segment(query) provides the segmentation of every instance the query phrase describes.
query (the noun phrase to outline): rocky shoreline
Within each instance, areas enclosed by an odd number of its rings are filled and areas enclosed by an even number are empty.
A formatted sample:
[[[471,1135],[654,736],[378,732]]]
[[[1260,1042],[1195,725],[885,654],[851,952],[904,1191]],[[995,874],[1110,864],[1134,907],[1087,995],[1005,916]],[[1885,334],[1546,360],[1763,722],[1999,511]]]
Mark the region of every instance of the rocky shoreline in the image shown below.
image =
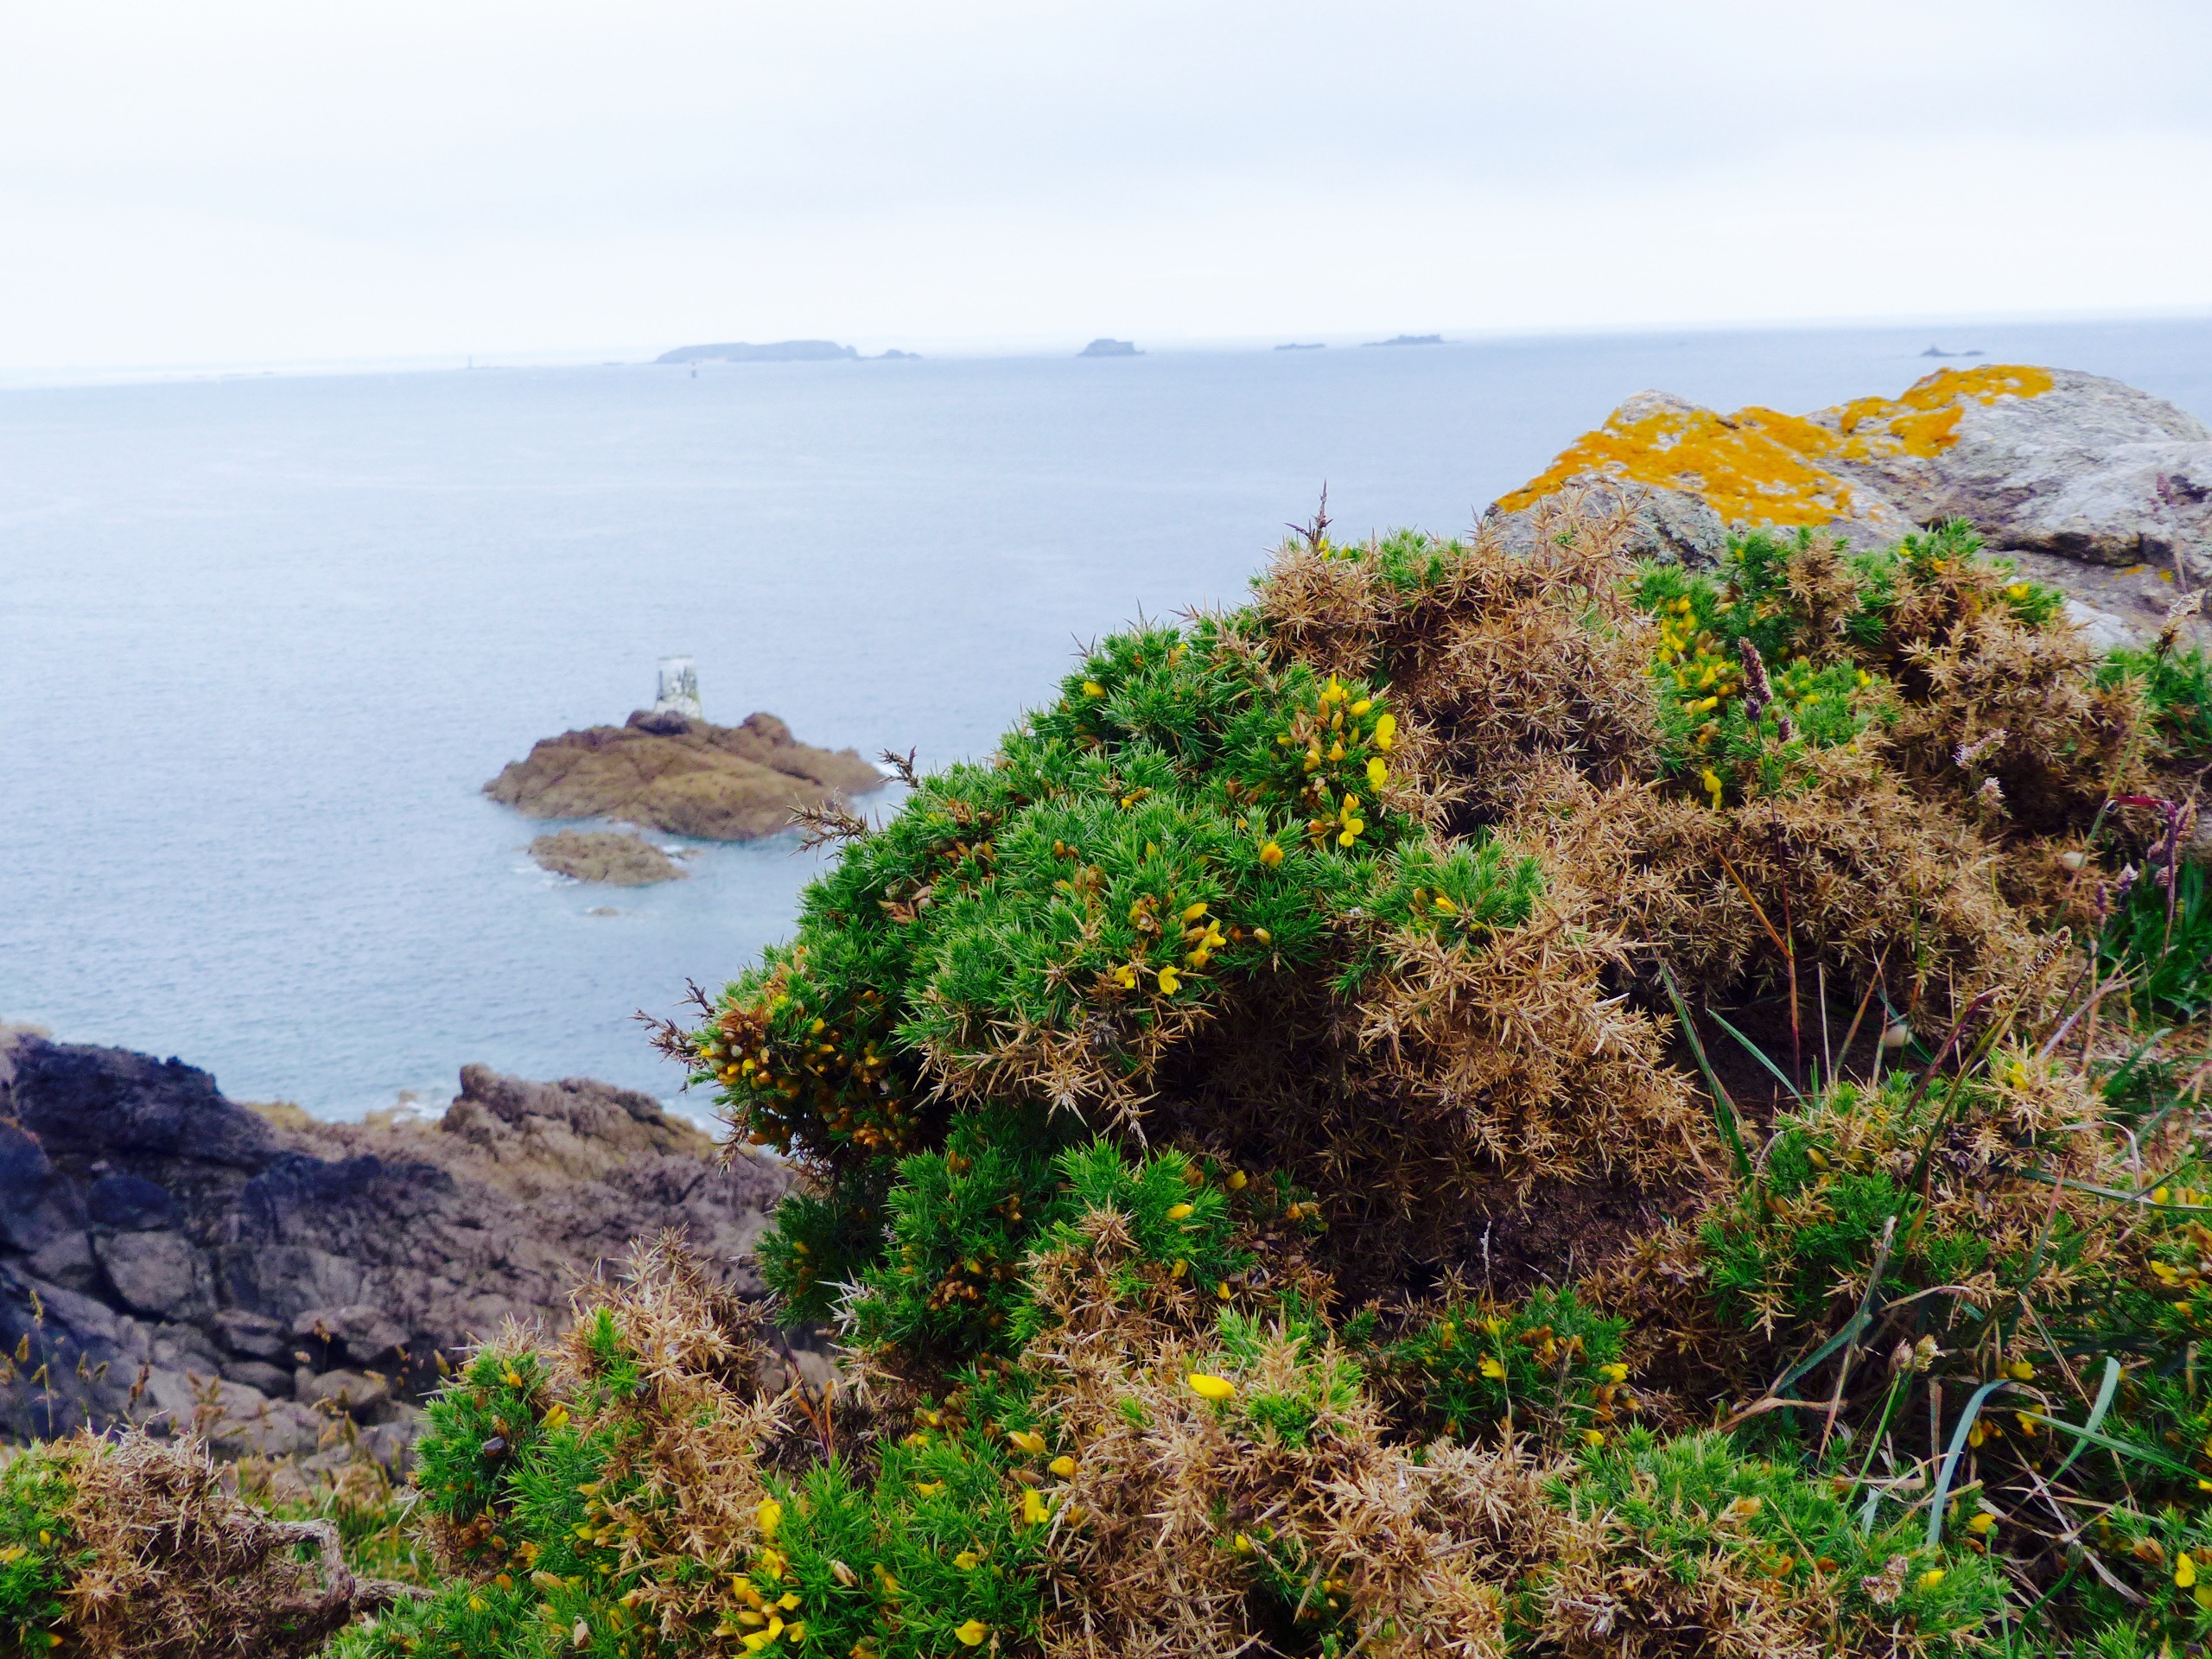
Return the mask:
[[[441,1119],[329,1125],[291,1109],[251,1109],[226,1098],[205,1071],[121,1050],[60,1043],[22,1032],[0,1036],[0,1439],[22,1440],[136,1421],[163,1433],[196,1427],[219,1455],[346,1460],[363,1451],[395,1471],[404,1467],[424,1398],[456,1357],[510,1321],[559,1329],[578,1281],[622,1260],[632,1241],[676,1230],[726,1271],[741,1294],[760,1294],[745,1256],[788,1179],[774,1161],[742,1154],[725,1168],[707,1136],[643,1094],[588,1080],[532,1083],[465,1066],[460,1092]]]

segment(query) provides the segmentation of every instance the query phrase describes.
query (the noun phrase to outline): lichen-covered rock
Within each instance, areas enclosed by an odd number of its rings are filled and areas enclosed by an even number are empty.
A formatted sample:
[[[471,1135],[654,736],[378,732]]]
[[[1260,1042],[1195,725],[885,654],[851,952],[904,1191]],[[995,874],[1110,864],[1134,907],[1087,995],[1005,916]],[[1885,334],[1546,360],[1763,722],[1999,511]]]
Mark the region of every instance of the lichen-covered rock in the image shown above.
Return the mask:
[[[543,869],[576,880],[619,886],[639,886],[688,878],[690,872],[658,847],[633,833],[565,830],[537,837],[530,843],[530,857]]]
[[[1594,489],[1637,507],[1646,520],[1645,550],[1703,563],[1722,525],[1815,527],[1861,545],[1895,540],[1905,530],[1956,517],[1971,520],[1992,547],[2116,566],[2182,567],[2188,580],[2212,573],[2212,429],[2170,404],[2115,380],[2072,371],[1996,365],[1933,372],[1895,398],[1866,397],[1800,417],[1755,406],[1724,415],[1658,392],[1638,393],[1563,452],[1545,473],[1497,503],[1491,513],[1508,536],[1529,534],[1528,515],[1538,502],[1569,489]]]
[[[2177,550],[2196,565],[2212,559],[2212,429],[2169,403],[2109,378],[2075,372],[1993,367],[1930,376],[1898,401],[1931,406],[1912,416],[1889,416],[1884,400],[1863,400],[1811,417],[1845,440],[1835,459],[1840,470],[1878,486],[1910,518],[1924,524],[1954,517],[1970,519],[1995,548],[2039,551],[2104,563],[2171,563]],[[1889,429],[1917,418],[1918,427],[1904,437]]]
[[[639,713],[621,727],[596,727],[538,741],[526,759],[511,764],[485,788],[493,798],[539,819],[602,818],[630,822],[701,839],[741,841],[772,835],[790,827],[797,810],[836,806],[884,784],[884,775],[851,750],[833,752],[796,742],[782,720],[758,712],[736,727],[721,727],[671,712]]]

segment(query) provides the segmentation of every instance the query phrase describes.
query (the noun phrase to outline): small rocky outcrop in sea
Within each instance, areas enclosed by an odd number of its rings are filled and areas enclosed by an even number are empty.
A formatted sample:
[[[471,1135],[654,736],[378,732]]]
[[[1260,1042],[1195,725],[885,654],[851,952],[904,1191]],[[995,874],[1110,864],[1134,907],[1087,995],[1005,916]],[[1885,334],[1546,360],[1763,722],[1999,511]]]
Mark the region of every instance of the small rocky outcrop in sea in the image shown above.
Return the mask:
[[[471,1065],[442,1119],[328,1125],[292,1109],[254,1110],[225,1098],[205,1071],[121,1050],[60,1044],[19,1033],[0,1042],[0,1439],[17,1440],[133,1421],[167,1431],[196,1424],[221,1455],[311,1456],[343,1417],[371,1454],[397,1467],[416,1435],[418,1400],[438,1382],[440,1361],[512,1319],[563,1325],[576,1280],[624,1257],[631,1241],[676,1229],[731,1271],[741,1294],[760,1293],[743,1257],[787,1184],[780,1166],[751,1156],[722,1168],[707,1136],[640,1093],[589,1080],[531,1084]]]
[[[1092,340],[1077,354],[1081,358],[1123,357],[1142,354],[1132,341],[1118,340],[1108,337],[1100,337]]]
[[[693,345],[672,349],[655,359],[656,365],[679,365],[713,362],[727,363],[810,361],[857,359],[859,354],[855,347],[830,340],[797,340],[766,343],[733,342]]]
[[[691,873],[662,849],[635,833],[565,830],[534,838],[529,848],[531,858],[543,869],[576,880],[616,886],[639,886],[688,878]]]
[[[1885,544],[1917,526],[1963,517],[2028,575],[2069,593],[2076,621],[2104,648],[2155,634],[2178,587],[2212,579],[2212,429],[2171,404],[2116,380],[2073,371],[1991,364],[1931,372],[1897,398],[1866,397],[1799,417],[1755,406],[1725,415],[1659,391],[1639,392],[1560,454],[1546,472],[1491,507],[1488,518],[1513,542],[1532,537],[1537,505],[1567,490],[1585,490],[1641,516],[1645,550],[1700,565],[1716,558],[1732,525],[1812,526],[1865,547]]]
[[[842,807],[849,797],[880,788],[887,779],[854,750],[829,751],[796,742],[785,723],[772,715],[756,712],[737,727],[723,727],[664,709],[635,713],[623,727],[596,727],[542,741],[485,787],[493,798],[539,819],[601,818],[625,821],[702,839],[742,842],[788,829],[798,809]]]

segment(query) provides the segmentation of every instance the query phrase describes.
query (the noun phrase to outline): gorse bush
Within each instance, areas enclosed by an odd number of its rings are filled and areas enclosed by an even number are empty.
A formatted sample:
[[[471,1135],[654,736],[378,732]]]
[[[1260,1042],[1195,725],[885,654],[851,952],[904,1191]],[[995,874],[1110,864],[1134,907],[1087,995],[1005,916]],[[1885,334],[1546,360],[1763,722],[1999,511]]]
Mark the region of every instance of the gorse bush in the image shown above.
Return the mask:
[[[75,1497],[67,1458],[52,1449],[37,1446],[0,1463],[0,1649],[36,1653],[60,1645],[67,1615],[62,1595],[90,1558],[76,1546],[68,1516]]]
[[[2158,741],[2171,753],[2182,758],[2212,756],[2212,662],[2200,647],[2177,650],[2168,642],[2152,649],[2125,647],[2113,652],[2098,664],[2096,677],[2100,684],[2111,689],[2132,681],[2139,687]]]
[[[1588,1443],[1603,1444],[1609,1429],[1636,1414],[1639,1405],[1620,1354],[1626,1320],[1605,1316],[1584,1306],[1573,1293],[1540,1286],[1522,1303],[1495,1306],[1447,1301],[1434,1317],[1420,1321],[1394,1346],[1389,1357],[1417,1377],[1421,1400],[1430,1424],[1453,1438],[1469,1438],[1486,1429],[1541,1430],[1548,1439],[1560,1440],[1572,1429]]]
[[[845,1357],[835,1385],[791,1382],[763,1311],[672,1240],[586,1292],[559,1341],[511,1332],[486,1346],[434,1403],[415,1479],[442,1582],[340,1638],[348,1657],[793,1654],[830,1659],[953,1656],[1758,1656],[2179,1652],[2212,1634],[2212,1401],[2199,1357],[2212,1310],[2212,1179],[2196,1150],[2212,929],[2184,843],[2205,671],[2172,646],[2096,665],[2050,591],[2018,579],[1957,524],[1859,555],[1815,537],[1742,537],[1706,572],[1628,561],[1629,521],[1553,513],[1526,552],[1404,533],[1353,547],[1314,532],[1286,548],[1243,608],[1109,637],[988,758],[923,778],[881,826],[849,824],[792,936],[664,1038],[743,1141],[788,1159],[800,1178],[757,1250],[779,1316],[832,1325]],[[0,1619],[84,1580],[55,1552]]]
[[[337,1629],[409,1593],[401,1584],[359,1579],[342,1558],[340,1529],[329,1520],[280,1521],[236,1498],[199,1447],[166,1446],[139,1433],[109,1441],[82,1434],[34,1446],[0,1465],[0,1654],[58,1655],[62,1659],[194,1659],[203,1655],[244,1653],[290,1659],[320,1652]]]

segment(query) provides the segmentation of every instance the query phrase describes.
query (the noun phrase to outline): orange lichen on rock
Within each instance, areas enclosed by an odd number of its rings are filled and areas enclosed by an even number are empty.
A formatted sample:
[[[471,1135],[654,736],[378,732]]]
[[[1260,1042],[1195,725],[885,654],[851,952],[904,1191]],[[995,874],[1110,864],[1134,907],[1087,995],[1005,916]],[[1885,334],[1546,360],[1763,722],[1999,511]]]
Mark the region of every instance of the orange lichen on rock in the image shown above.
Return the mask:
[[[1843,436],[1839,453],[1848,461],[1872,461],[1898,454],[1928,459],[1956,442],[1956,429],[1968,402],[1990,405],[2006,397],[2030,398],[2050,391],[2054,383],[2050,372],[2030,365],[1990,365],[1969,370],[1939,370],[1916,383],[1897,399],[1859,398],[1811,418],[1824,429],[1831,426]]]
[[[1826,525],[1844,518],[1890,517],[1894,510],[1868,492],[1855,491],[1832,463],[1930,456],[1952,444],[1967,404],[2040,395],[2054,384],[2047,370],[2018,365],[1989,365],[1965,371],[1941,370],[1918,381],[1897,399],[1868,397],[1801,418],[1754,405],[1727,415],[1649,395],[1632,399],[1562,453],[1545,473],[1498,502],[1500,511],[1519,511],[1580,480],[1607,478],[1694,493],[1726,519],[1788,527]]]
[[[1795,526],[1824,524],[1853,513],[1853,493],[1842,480],[1817,463],[1842,443],[1837,434],[1801,419],[1754,406],[1727,415],[1670,402],[1657,405],[1635,399],[1562,453],[1546,473],[1498,502],[1502,511],[1523,509],[1576,480],[1595,474],[1696,493],[1725,518]]]

